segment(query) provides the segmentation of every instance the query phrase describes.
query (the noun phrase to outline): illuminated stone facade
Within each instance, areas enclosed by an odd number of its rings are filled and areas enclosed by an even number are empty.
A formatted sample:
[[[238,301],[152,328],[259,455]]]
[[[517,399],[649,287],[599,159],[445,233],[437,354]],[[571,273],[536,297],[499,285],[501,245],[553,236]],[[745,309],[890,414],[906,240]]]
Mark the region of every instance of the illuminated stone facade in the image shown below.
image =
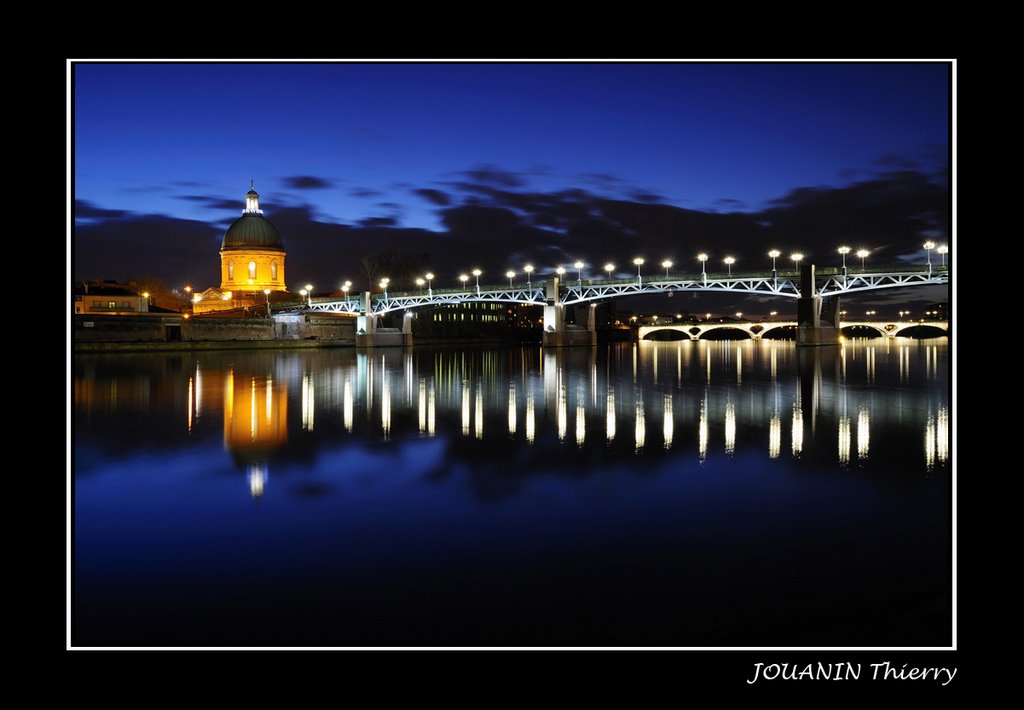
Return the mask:
[[[268,289],[275,291],[286,291],[284,280],[284,252],[252,249],[239,249],[228,251],[221,250],[221,291],[262,291]]]

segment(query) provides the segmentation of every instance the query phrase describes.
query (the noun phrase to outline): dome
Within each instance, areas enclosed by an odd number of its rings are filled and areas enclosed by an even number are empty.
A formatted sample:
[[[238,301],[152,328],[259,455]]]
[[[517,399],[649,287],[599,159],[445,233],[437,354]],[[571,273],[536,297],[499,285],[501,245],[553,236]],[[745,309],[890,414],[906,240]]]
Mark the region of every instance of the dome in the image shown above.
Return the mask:
[[[225,233],[221,246],[221,250],[246,249],[267,249],[284,251],[283,243],[278,231],[270,221],[258,213],[247,212],[234,222]]]

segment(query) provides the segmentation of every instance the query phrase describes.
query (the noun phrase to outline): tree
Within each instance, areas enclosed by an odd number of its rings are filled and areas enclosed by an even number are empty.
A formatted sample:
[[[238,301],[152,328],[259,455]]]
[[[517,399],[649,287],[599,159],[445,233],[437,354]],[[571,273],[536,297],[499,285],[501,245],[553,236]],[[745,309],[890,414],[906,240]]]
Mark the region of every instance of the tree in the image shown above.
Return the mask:
[[[365,289],[372,290],[378,286],[382,278],[390,278],[389,289],[398,290],[409,290],[415,287],[415,279],[423,275],[430,257],[426,254],[410,254],[389,250],[382,250],[361,259],[360,275]]]

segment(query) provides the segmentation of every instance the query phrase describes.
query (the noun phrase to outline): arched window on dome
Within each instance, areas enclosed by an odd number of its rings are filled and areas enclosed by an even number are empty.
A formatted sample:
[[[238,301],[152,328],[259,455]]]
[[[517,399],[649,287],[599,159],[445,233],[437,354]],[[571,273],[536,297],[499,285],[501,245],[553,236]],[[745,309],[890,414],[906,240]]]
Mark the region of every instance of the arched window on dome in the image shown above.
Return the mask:
[[[272,261],[271,266],[271,278],[274,282],[278,280],[278,264],[276,261]]]
[[[232,260],[229,260],[227,265],[228,269],[228,281],[234,281],[234,265]]]
[[[250,261],[248,265],[249,277],[251,279],[256,279],[256,270],[257,266],[255,261]]]

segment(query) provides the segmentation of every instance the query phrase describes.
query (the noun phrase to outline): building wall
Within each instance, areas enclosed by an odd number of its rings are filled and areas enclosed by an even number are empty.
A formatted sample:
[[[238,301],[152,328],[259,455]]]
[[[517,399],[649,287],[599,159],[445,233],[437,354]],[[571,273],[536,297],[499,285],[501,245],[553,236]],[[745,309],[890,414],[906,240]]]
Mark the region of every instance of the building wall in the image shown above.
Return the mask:
[[[221,251],[221,270],[222,274],[220,289],[224,291],[261,291],[268,289],[275,291],[285,291],[285,252],[272,250],[244,249]],[[249,262],[255,262],[255,278],[250,278]],[[273,270],[273,262],[277,263],[276,279]],[[230,266],[232,262],[234,266],[232,275]]]
[[[356,318],[352,316],[319,314],[282,315],[274,315],[275,329],[275,338],[280,339],[317,339],[321,340],[354,339]]]
[[[199,314],[236,309],[249,308],[252,312],[266,315],[266,301],[263,293],[253,294],[238,293],[237,298],[232,291],[232,298],[226,300],[219,298],[205,298],[193,302],[192,309],[194,314]]]
[[[131,313],[143,313],[148,312],[148,299],[140,295],[75,294],[74,299],[74,313],[83,313],[87,314],[94,313],[110,314]]]
[[[123,316],[101,315],[74,315],[73,335],[76,342],[145,342],[190,341],[269,341],[277,339],[290,340],[355,340],[355,319],[351,317],[320,315],[278,316],[273,319],[257,318],[185,318],[177,315]]]
[[[195,341],[256,340],[274,340],[273,322],[267,319],[231,318],[191,318],[184,322],[182,328],[182,340]]]
[[[73,336],[75,341],[90,342],[124,342],[147,341],[167,341],[167,326],[180,326],[182,320],[181,316],[171,316],[111,315],[107,314],[99,315],[75,314],[73,321]]]

